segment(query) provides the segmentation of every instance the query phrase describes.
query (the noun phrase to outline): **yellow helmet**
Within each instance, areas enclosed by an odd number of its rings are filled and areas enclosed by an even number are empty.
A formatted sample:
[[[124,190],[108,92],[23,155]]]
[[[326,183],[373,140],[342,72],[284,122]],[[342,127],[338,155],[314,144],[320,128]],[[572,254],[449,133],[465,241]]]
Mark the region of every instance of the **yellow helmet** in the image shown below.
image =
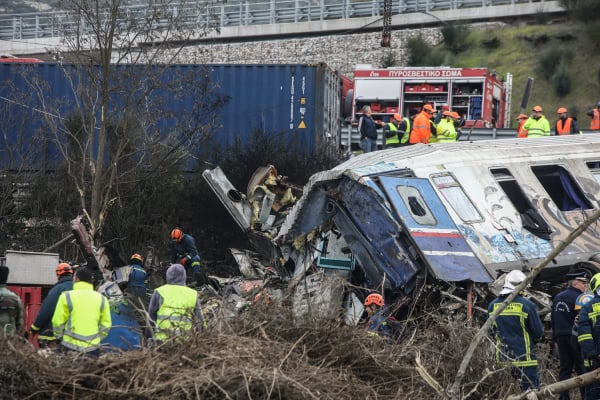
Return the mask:
[[[596,294],[596,292],[600,286],[600,273],[596,273],[591,279],[589,283],[589,289],[590,289],[592,293]]]

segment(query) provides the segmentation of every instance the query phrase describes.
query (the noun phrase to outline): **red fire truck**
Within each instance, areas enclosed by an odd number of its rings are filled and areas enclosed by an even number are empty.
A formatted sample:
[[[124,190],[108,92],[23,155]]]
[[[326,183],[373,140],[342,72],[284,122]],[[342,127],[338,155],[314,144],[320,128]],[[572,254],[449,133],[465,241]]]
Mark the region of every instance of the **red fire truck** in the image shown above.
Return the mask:
[[[419,109],[426,103],[432,104],[438,110],[448,108],[459,113],[466,121],[466,126],[508,128],[510,123],[510,97],[512,78],[508,73],[506,80],[500,81],[495,74],[491,73],[485,68],[418,67],[397,67],[378,69],[368,65],[357,65],[354,74],[354,80],[352,110],[353,122],[357,121],[364,105],[370,105],[374,119],[387,122],[395,112],[408,117],[410,109]]]

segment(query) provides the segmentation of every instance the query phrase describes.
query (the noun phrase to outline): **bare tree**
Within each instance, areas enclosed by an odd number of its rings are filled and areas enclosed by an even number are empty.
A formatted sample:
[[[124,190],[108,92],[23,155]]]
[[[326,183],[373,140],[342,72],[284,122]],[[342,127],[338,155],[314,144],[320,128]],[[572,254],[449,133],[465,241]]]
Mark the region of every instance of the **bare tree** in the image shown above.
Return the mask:
[[[171,64],[181,49],[192,40],[207,35],[211,21],[204,2],[154,1],[141,13],[138,9],[125,7],[126,2],[119,0],[62,0],[57,6],[68,15],[56,25],[62,33],[66,48],[59,74],[61,83],[69,90],[63,99],[51,97],[42,77],[30,87],[37,93],[47,136],[52,138],[65,162],[65,168],[75,189],[81,210],[73,210],[72,215],[82,212],[86,216],[91,236],[96,240],[101,238],[103,227],[111,209],[123,197],[138,192],[140,185],[158,184],[165,173],[175,170],[194,155],[213,130],[215,112],[223,103],[205,69],[200,66],[181,68]]]

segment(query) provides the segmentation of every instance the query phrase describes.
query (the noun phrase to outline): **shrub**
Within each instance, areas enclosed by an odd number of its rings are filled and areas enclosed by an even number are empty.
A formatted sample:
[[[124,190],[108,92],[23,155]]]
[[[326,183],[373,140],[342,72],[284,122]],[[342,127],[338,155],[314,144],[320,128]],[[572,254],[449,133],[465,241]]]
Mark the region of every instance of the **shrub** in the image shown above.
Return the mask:
[[[483,39],[482,42],[483,47],[489,50],[496,49],[500,47],[500,41],[497,37],[492,37],[487,39]]]
[[[432,46],[427,43],[423,38],[421,35],[414,37],[407,40],[407,49],[409,54],[407,64],[409,66],[422,66],[427,56],[432,50]]]
[[[563,97],[570,93],[571,89],[571,80],[569,74],[569,68],[567,62],[563,61],[559,65],[552,79],[554,87],[556,93],[558,97]]]
[[[540,53],[538,65],[538,73],[546,79],[551,79],[557,71],[558,67],[561,63],[568,64],[573,59],[573,55],[571,51],[562,47],[556,46],[552,46]]]
[[[568,0],[564,3],[568,3],[567,8],[570,13],[571,18],[579,22],[591,22],[596,21],[600,12],[600,3],[596,0],[586,0],[568,1]]]
[[[467,25],[459,24],[446,24],[442,26],[441,31],[444,41],[445,47],[454,54],[459,53],[469,47],[469,42],[467,39],[470,29]]]

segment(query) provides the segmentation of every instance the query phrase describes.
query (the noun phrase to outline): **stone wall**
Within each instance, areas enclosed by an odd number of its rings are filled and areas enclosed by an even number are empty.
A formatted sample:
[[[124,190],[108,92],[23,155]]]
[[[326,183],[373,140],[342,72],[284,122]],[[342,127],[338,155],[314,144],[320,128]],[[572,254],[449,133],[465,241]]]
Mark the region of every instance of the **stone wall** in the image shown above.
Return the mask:
[[[433,45],[439,44],[444,40],[439,28],[416,29],[396,30],[392,32],[391,48],[384,48],[380,47],[381,32],[375,32],[355,34],[340,34],[321,37],[312,37],[223,44],[224,43],[204,44],[187,47],[182,50],[176,61],[180,63],[253,63],[264,64],[279,63],[302,64],[319,63],[323,62],[345,75],[352,76],[355,64],[370,64],[376,67],[382,67],[382,60],[391,51],[397,66],[404,66],[407,62],[408,52],[405,46],[408,39],[421,35],[426,41]],[[471,24],[472,29],[488,29],[492,27],[497,27],[500,23]]]

